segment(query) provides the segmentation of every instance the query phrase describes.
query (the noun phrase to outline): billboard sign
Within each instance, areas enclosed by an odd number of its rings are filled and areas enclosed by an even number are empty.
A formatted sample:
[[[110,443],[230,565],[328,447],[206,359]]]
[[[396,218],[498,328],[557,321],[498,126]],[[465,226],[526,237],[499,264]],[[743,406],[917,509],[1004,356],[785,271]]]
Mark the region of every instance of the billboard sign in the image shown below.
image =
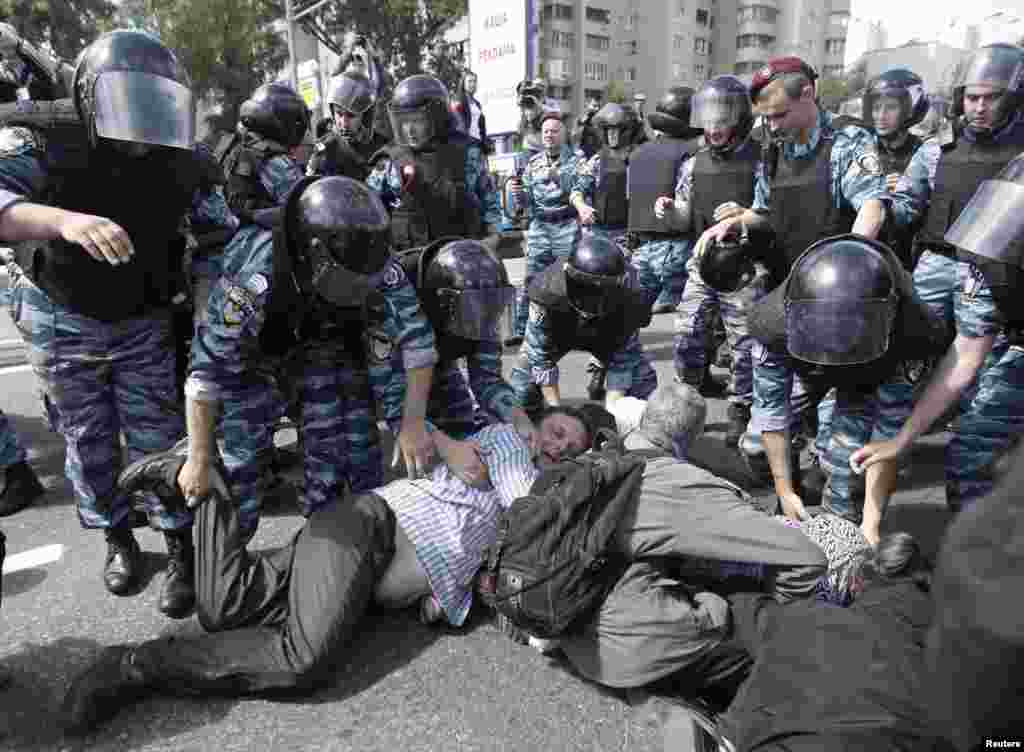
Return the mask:
[[[477,98],[480,102],[486,118],[488,134],[512,133],[518,129],[520,115],[516,103],[516,87],[528,74],[529,57],[527,41],[528,0],[470,0],[469,4],[471,56],[469,66],[477,74],[478,82]]]

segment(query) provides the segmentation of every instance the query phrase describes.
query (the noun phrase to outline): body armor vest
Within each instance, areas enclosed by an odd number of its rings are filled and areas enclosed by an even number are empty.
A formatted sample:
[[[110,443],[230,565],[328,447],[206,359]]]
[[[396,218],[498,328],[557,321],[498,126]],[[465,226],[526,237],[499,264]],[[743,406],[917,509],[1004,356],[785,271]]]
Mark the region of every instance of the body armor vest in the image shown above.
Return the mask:
[[[770,263],[773,278],[778,281],[785,278],[795,260],[813,243],[824,238],[849,232],[857,216],[851,209],[836,206],[832,195],[831,154],[835,136],[827,137],[823,133],[812,158],[790,159],[779,158],[775,176],[771,183],[770,213],[771,223],[775,233],[778,251]]]
[[[216,150],[216,157],[222,166],[226,180],[225,198],[229,207],[237,217],[244,219],[251,216],[253,212],[275,206],[273,199],[264,186],[260,178],[261,169],[264,162],[276,156],[286,154],[288,150],[278,143],[265,139],[261,139],[253,134],[240,134],[236,133],[223,136]]]
[[[752,206],[754,196],[755,169],[760,157],[760,145],[749,139],[738,148],[721,157],[715,155],[710,148],[705,147],[695,155],[692,170],[693,182],[690,196],[694,233],[698,236],[706,229],[717,223],[713,218],[714,210],[721,204],[732,201],[744,207]]]
[[[553,316],[553,329],[556,349],[565,351],[580,350],[590,353],[606,363],[613,354],[622,348],[631,335],[651,322],[651,305],[644,292],[630,287],[621,288],[620,301],[606,316],[590,320],[582,319],[570,304],[566,289],[564,271],[561,262],[550,266],[533,280],[527,291],[528,299],[546,307],[548,316]]]
[[[85,316],[109,323],[143,315],[149,308],[167,305],[181,281],[185,239],[179,231],[184,217],[192,205],[194,192],[203,181],[203,171],[194,151],[157,147],[145,156],[136,158],[120,155],[106,147],[90,148],[84,128],[78,131],[63,133],[60,139],[49,138],[44,162],[50,182],[42,202],[61,209],[109,218],[126,230],[136,251],[132,261],[117,266],[95,260],[79,246],[58,238],[42,244],[26,244],[17,255],[24,270],[55,302]]]
[[[606,147],[601,150],[600,173],[594,195],[595,223],[607,227],[622,227],[627,224],[629,213],[627,194],[627,170],[630,159],[629,154],[624,158],[618,156]]]
[[[365,150],[351,144],[336,133],[329,133],[320,140],[314,147],[314,154],[311,158],[308,167],[308,174],[313,175],[348,177],[360,181],[365,181],[369,174],[368,159],[369,155]]]
[[[653,210],[656,199],[662,196],[674,196],[678,168],[684,157],[695,152],[695,142],[678,139],[665,139],[644,144],[634,150],[630,157],[630,166],[628,172],[628,229],[632,232],[674,233],[667,219],[657,219]]]
[[[404,166],[411,164],[415,168],[417,188],[410,192],[403,193],[400,205],[391,212],[391,231],[394,248],[399,250],[427,244],[436,239],[447,236],[464,237],[479,237],[482,232],[480,207],[466,198],[467,186],[465,168],[467,145],[460,143],[438,144],[434,152],[414,152],[406,146],[392,145],[383,150],[401,174]],[[379,151],[372,161],[376,161],[382,155]]]
[[[908,134],[906,141],[900,148],[893,150],[886,149],[883,141],[879,140],[878,154],[883,175],[898,174],[902,175],[906,170],[913,156],[924,141],[912,134]],[[896,254],[905,268],[911,269],[914,261],[913,247],[914,237],[919,228],[919,224],[904,228],[894,228],[891,222],[886,222],[882,229],[879,239],[891,248]]]

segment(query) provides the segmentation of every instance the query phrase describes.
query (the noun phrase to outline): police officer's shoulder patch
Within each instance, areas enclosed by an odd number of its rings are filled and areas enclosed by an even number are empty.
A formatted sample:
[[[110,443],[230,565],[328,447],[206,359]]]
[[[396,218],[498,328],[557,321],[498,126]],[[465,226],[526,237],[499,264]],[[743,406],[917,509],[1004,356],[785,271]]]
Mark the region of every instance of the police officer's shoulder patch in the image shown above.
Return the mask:
[[[391,337],[384,331],[380,329],[367,329],[365,335],[367,354],[371,363],[379,364],[389,361],[392,357],[394,350],[394,343]]]
[[[533,301],[530,301],[528,315],[529,321],[539,325],[543,323],[546,318],[546,311],[545,307]]]
[[[864,173],[874,176],[882,176],[882,165],[877,153],[873,147],[871,147],[863,152],[857,159],[857,164]]]
[[[269,283],[266,277],[260,273],[255,273],[245,283],[245,288],[252,293],[257,296],[261,295],[269,289]]]
[[[399,288],[402,284],[404,280],[404,275],[402,270],[398,263],[394,260],[390,260],[384,268],[382,278],[382,285],[384,289],[391,290]]]
[[[45,151],[45,141],[43,135],[27,127],[21,126],[10,126],[0,129],[0,156],[12,156],[27,153],[34,150]]]

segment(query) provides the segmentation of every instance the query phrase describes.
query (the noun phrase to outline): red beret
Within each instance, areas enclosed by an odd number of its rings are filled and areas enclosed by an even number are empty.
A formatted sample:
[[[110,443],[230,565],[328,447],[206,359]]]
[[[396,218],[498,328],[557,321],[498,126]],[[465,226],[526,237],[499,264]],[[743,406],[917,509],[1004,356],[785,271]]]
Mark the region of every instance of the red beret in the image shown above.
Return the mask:
[[[772,59],[754,74],[750,86],[750,95],[752,100],[756,100],[762,89],[780,76],[789,73],[802,73],[813,82],[817,80],[817,74],[813,67],[798,57],[794,56],[787,56]]]

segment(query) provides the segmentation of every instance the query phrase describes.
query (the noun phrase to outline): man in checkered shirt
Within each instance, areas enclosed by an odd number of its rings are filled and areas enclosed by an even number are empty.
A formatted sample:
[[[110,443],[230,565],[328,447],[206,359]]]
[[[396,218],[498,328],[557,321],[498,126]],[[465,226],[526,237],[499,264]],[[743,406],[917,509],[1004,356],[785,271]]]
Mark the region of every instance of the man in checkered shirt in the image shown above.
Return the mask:
[[[533,445],[528,445],[511,424],[491,425],[471,437],[491,480],[486,488],[472,488],[441,464],[427,478],[398,480],[368,493],[314,510],[290,545],[270,554],[247,552],[236,505],[230,502],[222,476],[215,479],[219,493],[195,510],[197,614],[207,634],[165,637],[134,646],[117,645],[106,648],[97,661],[73,682],[64,701],[69,732],[86,732],[115,714],[123,704],[153,691],[192,695],[212,693],[248,694],[268,690],[310,690],[333,679],[336,668],[371,599],[385,606],[403,607],[424,599],[451,624],[462,625],[471,606],[473,580],[487,545],[494,540],[498,513],[519,497],[527,495],[542,465],[580,454],[590,446],[591,438],[584,415],[570,408],[555,407],[540,417]],[[185,505],[177,479],[185,459],[166,452],[133,464],[120,478],[124,490],[154,489],[173,504]],[[438,431],[434,434],[441,457],[448,457],[454,443]]]

